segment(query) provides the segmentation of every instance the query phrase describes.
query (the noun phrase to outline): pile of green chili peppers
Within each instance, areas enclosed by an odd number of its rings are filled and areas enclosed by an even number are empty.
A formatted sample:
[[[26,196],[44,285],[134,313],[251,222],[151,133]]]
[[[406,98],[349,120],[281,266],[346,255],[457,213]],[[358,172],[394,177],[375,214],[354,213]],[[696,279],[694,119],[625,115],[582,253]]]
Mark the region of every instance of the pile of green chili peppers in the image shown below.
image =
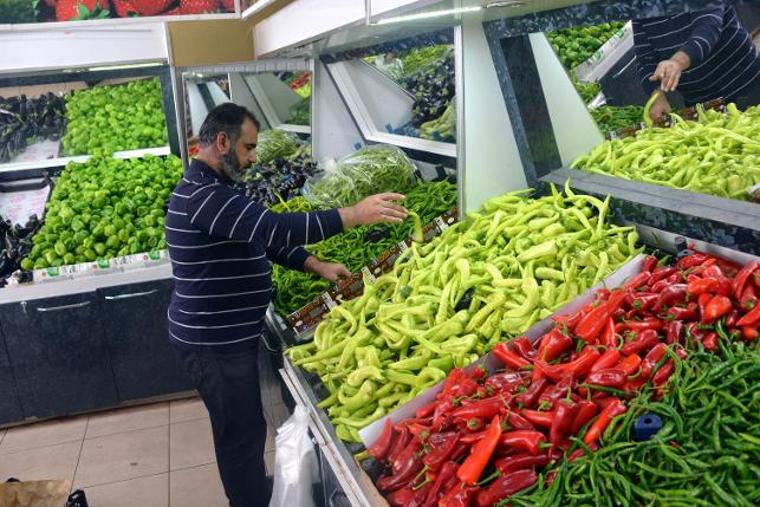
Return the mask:
[[[601,132],[606,135],[620,129],[633,126],[641,121],[643,113],[643,106],[614,106],[604,105],[590,111],[590,112]]]
[[[733,104],[729,104],[727,113],[700,110],[697,121],[686,121],[674,114],[675,125],[669,128],[649,128],[639,131],[635,136],[604,142],[589,153],[573,162],[572,167],[586,171],[680,189],[735,199],[753,200],[747,189],[760,182],[760,106],[753,107],[744,112],[739,111]]]
[[[342,263],[352,272],[356,272],[373,259],[411,234],[413,227],[412,221],[407,221],[401,224],[357,227],[321,242],[307,247],[312,254],[325,261]],[[302,307],[313,300],[330,287],[329,282],[310,274],[288,269],[275,265],[273,269],[273,283],[276,290],[273,302],[278,315],[286,316]],[[419,215],[424,225],[455,206],[457,199],[456,186],[448,181],[433,183],[421,183],[406,194],[407,199],[401,204]],[[273,211],[282,212],[297,212],[311,211],[317,209],[302,196],[272,207]]]
[[[509,504],[521,506],[614,505],[697,506],[731,505],[747,507],[760,504],[760,436],[760,398],[757,387],[760,382],[760,353],[756,342],[753,349],[742,343],[731,345],[721,342],[721,354],[694,352],[683,362],[678,362],[670,394],[658,402],[650,401],[650,395],[645,393],[631,405],[631,410],[608,428],[601,448],[569,463],[563,459],[555,468],[557,475],[549,487],[542,478],[536,487],[509,498]],[[633,423],[644,413],[658,413],[665,425],[651,440],[633,443]]]
[[[314,342],[289,349],[289,355],[296,365],[318,374],[331,395],[320,403],[332,419],[341,440],[358,441],[358,430],[411,399],[423,390],[441,381],[452,368],[468,365],[504,339],[519,334],[601,280],[641,251],[636,246],[638,235],[633,228],[608,225],[609,202],[585,195],[574,195],[567,185],[564,194],[552,187],[552,195],[531,199],[532,190],[510,193],[488,201],[480,212],[468,214],[466,218],[426,245],[414,244],[396,263],[393,271],[379,278],[373,285],[366,281],[363,296],[337,306],[316,329]]]

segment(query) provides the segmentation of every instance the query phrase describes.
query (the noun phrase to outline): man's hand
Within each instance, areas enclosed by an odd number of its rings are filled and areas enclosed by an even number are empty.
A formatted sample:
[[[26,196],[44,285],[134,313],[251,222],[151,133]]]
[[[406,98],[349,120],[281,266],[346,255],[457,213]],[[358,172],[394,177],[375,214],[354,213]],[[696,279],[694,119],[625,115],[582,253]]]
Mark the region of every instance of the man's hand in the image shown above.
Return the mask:
[[[671,112],[671,107],[664,93],[660,93],[658,98],[652,107],[650,111],[650,117],[654,122],[662,117],[662,116]]]
[[[348,277],[351,275],[350,271],[342,264],[323,262],[313,256],[309,256],[305,262],[304,269],[329,281],[335,283],[341,278]]]
[[[393,193],[384,193],[368,197],[351,207],[338,209],[345,229],[360,225],[369,225],[377,223],[401,223],[408,215],[408,210],[394,203],[405,199],[404,195]]]
[[[690,58],[684,51],[677,51],[670,59],[662,61],[658,65],[650,81],[661,81],[661,89],[666,92],[672,92],[676,90],[679,84],[682,73],[690,67]]]

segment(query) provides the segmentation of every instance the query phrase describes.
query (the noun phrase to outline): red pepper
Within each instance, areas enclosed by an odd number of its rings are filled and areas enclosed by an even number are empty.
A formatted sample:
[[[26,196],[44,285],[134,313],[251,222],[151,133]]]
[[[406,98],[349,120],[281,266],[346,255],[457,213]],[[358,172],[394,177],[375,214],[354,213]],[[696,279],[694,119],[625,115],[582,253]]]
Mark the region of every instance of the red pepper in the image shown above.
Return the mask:
[[[686,308],[676,307],[675,306],[668,309],[667,314],[676,320],[695,320],[699,318],[698,311],[698,304],[694,302],[689,302]]]
[[[758,267],[758,263],[754,261],[751,261],[742,268],[737,274],[732,283],[733,293],[737,299],[741,298],[744,290],[750,280],[749,280],[753,273]]]
[[[622,290],[616,290],[611,293],[608,301],[600,304],[585,316],[574,329],[574,333],[579,337],[591,344],[595,343],[598,337],[606,323],[608,318],[618,309],[625,299],[625,292]]]
[[[667,344],[671,345],[675,343],[680,343],[683,333],[684,325],[683,321],[679,320],[672,320],[668,325],[666,340]]]
[[[457,368],[450,372],[445,382],[444,387],[439,397],[446,399],[450,399],[470,396],[476,392],[479,386],[463,369]]]
[[[401,475],[411,467],[413,461],[419,461],[416,455],[422,446],[420,441],[415,438],[412,438],[407,445],[398,455],[395,460],[391,461],[391,469],[394,475]]]
[[[533,346],[532,342],[526,337],[522,336],[510,342],[512,348],[516,350],[523,358],[529,361],[533,359],[536,355],[536,350]]]
[[[655,270],[652,274],[649,284],[652,285],[659,281],[667,278],[674,274],[677,274],[679,270],[675,267],[660,267]]]
[[[669,359],[663,366],[654,376],[652,381],[655,388],[657,388],[657,396],[660,397],[664,394],[664,387],[670,377],[676,368],[673,359]],[[684,348],[678,348],[675,352],[680,359],[683,360],[688,356]]]
[[[535,426],[546,429],[550,429],[553,421],[553,413],[548,411],[540,411],[527,409],[523,409],[520,413],[526,420]]]
[[[398,434],[393,442],[387,455],[387,460],[394,463],[400,454],[408,445],[412,438],[409,428],[405,425],[396,428],[399,434]]]
[[[586,456],[587,452],[585,448],[581,448],[576,450],[568,456],[567,461],[571,462],[581,457]],[[592,451],[596,452],[599,448],[598,444],[594,443],[587,447]]]
[[[534,455],[539,455],[541,450],[542,444],[545,443],[546,439],[543,433],[537,431],[520,430],[503,433],[499,439],[499,446],[522,450]]]
[[[659,342],[659,338],[656,331],[653,329],[646,329],[638,334],[632,341],[625,343],[621,349],[621,353],[624,355],[628,355],[648,350]]]
[[[601,355],[593,346],[587,345],[581,352],[576,359],[566,363],[557,365],[549,365],[538,360],[535,361],[535,366],[543,371],[546,376],[556,381],[558,381],[569,375],[574,379],[578,378],[586,374]]]
[[[717,295],[711,299],[705,308],[705,312],[702,316],[701,323],[708,324],[713,322],[730,312],[733,307],[731,301],[727,296]],[[742,325],[741,320],[738,325]]]
[[[658,260],[654,255],[650,255],[645,258],[642,268],[643,272],[652,272],[657,268]]]
[[[530,362],[522,357],[520,355],[509,348],[507,342],[501,342],[493,348],[492,353],[508,368],[519,370],[528,366],[530,366]]]
[[[470,377],[474,380],[479,380],[487,377],[489,373],[487,369],[483,365],[479,365],[475,367],[470,371]]]
[[[564,334],[562,332],[558,327],[555,327],[541,339],[538,351],[538,357],[543,361],[549,362],[560,356],[572,347],[573,343],[572,339]]]
[[[703,271],[703,276],[717,279],[719,282],[719,286],[716,292],[718,295],[729,296],[732,292],[732,284],[730,280],[726,277],[720,267],[716,265],[712,265],[707,268]]]
[[[603,410],[595,422],[591,426],[582,440],[588,445],[596,442],[611,422],[613,418],[626,412],[627,408],[623,402],[618,398],[612,398],[612,400]]]
[[[743,309],[750,310],[754,308],[758,303],[758,298],[753,284],[747,284],[744,289],[740,298],[739,299],[740,305]]]
[[[640,321],[628,320],[618,324],[617,329],[619,333],[627,329],[633,331],[656,330],[662,329],[663,325],[663,321],[655,317],[651,317]]]
[[[415,477],[423,467],[422,461],[416,458],[408,461],[408,467],[404,470],[402,474],[397,474],[390,476],[384,476],[377,480],[378,489],[386,493],[398,490],[408,485]]]
[[[500,476],[484,490],[480,491],[477,496],[477,503],[478,507],[490,507],[497,504],[500,500],[508,497],[533,485],[537,482],[538,478],[534,470],[530,469],[526,470],[521,470]]]
[[[670,284],[660,292],[660,297],[655,306],[656,309],[672,306],[679,303],[685,302],[687,294],[687,285],[682,283],[677,284]]]
[[[697,296],[704,293],[716,293],[720,286],[719,280],[712,278],[701,278],[695,276],[687,285],[687,290],[690,295]]]
[[[471,486],[477,483],[483,471],[490,460],[493,453],[500,439],[502,433],[499,416],[495,416],[491,422],[485,436],[475,444],[470,455],[464,461],[457,471],[457,477],[466,484]]]
[[[760,334],[760,332],[757,327],[757,326],[742,326],[742,334],[745,340],[750,342],[756,340]]]
[[[628,281],[624,284],[624,289],[629,290],[635,290],[638,288],[649,284],[652,276],[650,272],[644,271],[634,276]]]
[[[737,309],[733,309],[726,317],[725,323],[727,328],[735,328],[737,323],[741,316]]]
[[[444,463],[448,460],[459,441],[460,434],[454,430],[449,432],[439,433],[432,434],[427,442],[427,446],[431,449],[423,456],[422,460],[425,466],[432,471],[438,471]]]
[[[648,311],[655,307],[656,304],[660,297],[659,293],[640,292],[636,292],[629,290],[626,297],[626,301],[629,306],[639,311]]]
[[[583,317],[590,312],[594,308],[593,303],[589,303],[579,311],[569,315],[556,315],[552,318],[558,325],[562,326],[566,326],[570,329],[574,329]]]
[[[438,403],[437,401],[433,401],[419,409],[415,412],[415,419],[425,419],[432,416]]]
[[[674,272],[674,274],[651,285],[651,291],[658,294],[662,292],[669,287],[673,285],[677,282],[681,280],[680,274]],[[655,307],[659,308],[658,306]]]
[[[507,423],[510,429],[517,430],[534,430],[535,428],[529,421],[519,414],[515,412],[511,411],[507,415]]]
[[[467,405],[455,409],[451,414],[452,419],[467,420],[475,418],[482,418],[489,419],[498,414],[505,408],[505,402],[499,395],[493,397],[475,401]]]
[[[706,311],[706,307],[707,305],[713,297],[713,295],[706,293],[699,295],[698,301],[698,305],[700,309],[700,317],[704,317]]]
[[[617,388],[621,387],[627,382],[627,376],[626,372],[620,369],[606,369],[590,374],[585,380],[585,384]]]
[[[532,384],[528,387],[526,391],[516,397],[515,401],[525,408],[532,408],[536,403],[539,397],[548,384],[548,379],[542,377],[533,381]]]
[[[538,467],[546,467],[551,461],[550,455],[544,454],[535,456],[530,454],[519,454],[501,458],[495,461],[495,468],[502,474],[508,474],[515,471]]]
[[[638,370],[639,366],[642,361],[641,357],[637,354],[631,354],[626,357],[619,362],[615,367],[616,369],[620,369],[626,372],[627,375],[631,375]]]
[[[565,376],[555,385],[547,387],[538,399],[538,405],[540,410],[548,410],[553,408],[555,402],[566,397],[571,390],[573,385],[573,378],[569,376]]]
[[[566,400],[561,400],[556,403],[556,408],[554,412],[554,416],[550,431],[550,441],[555,444],[559,444],[560,442],[572,427],[577,406],[574,402]]]
[[[440,507],[468,507],[471,505],[471,501],[480,488],[470,487],[466,487],[460,484],[457,484],[440,499],[438,505]]]
[[[409,430],[413,437],[421,442],[425,441],[432,431],[432,427],[424,425],[416,420],[412,420],[407,423]]]
[[[645,381],[649,379],[656,366],[659,362],[667,353],[667,346],[663,343],[659,343],[651,349],[642,362],[639,372],[639,378]]]
[[[613,347],[613,348],[617,346],[617,341],[614,321],[612,315],[608,319],[601,336],[600,343],[608,347]]]
[[[587,400],[582,400],[578,402],[573,423],[570,429],[569,435],[577,435],[580,430],[596,415],[598,408],[596,404]]]
[[[375,443],[368,448],[368,451],[373,458],[379,461],[381,461],[385,459],[390,451],[391,447],[391,442],[393,438],[393,424],[389,416],[385,421],[382,433]]]
[[[698,266],[710,258],[706,255],[701,253],[694,253],[678,260],[676,264],[676,268],[680,270],[685,270],[694,267]]]
[[[508,394],[512,394],[525,384],[527,379],[530,376],[523,372],[519,372],[508,371],[496,374],[488,378],[485,383],[486,388],[490,387],[494,393]]]
[[[413,502],[416,492],[409,487],[404,487],[393,492],[387,495],[386,498],[388,502],[391,507],[407,507]]]
[[[718,335],[714,332],[708,332],[702,339],[702,343],[704,347],[707,351],[713,351],[717,350],[718,346]]]
[[[757,326],[760,322],[760,305],[757,305],[737,321],[736,325],[741,327],[748,326]]]
[[[589,373],[593,373],[602,370],[610,368],[614,366],[619,362],[621,355],[619,351],[615,348],[609,348],[604,352],[594,364],[589,371]]]
[[[437,478],[434,483],[432,488],[428,491],[424,505],[437,505],[439,500],[445,492],[451,490],[458,482],[456,474],[459,464],[455,461],[450,460],[443,464]]]

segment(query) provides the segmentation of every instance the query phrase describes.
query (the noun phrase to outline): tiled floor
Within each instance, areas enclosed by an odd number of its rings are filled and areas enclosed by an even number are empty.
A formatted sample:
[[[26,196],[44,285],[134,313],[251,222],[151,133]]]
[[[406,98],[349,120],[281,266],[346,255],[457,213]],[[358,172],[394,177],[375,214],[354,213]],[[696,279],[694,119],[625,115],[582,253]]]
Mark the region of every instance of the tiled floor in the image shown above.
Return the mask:
[[[137,505],[144,507],[228,507],[216,467],[208,412],[198,398],[191,399],[159,403],[70,418],[44,422],[0,431],[0,483],[13,476],[21,480],[63,479],[72,481],[73,489],[85,489],[90,507],[131,507]],[[274,462],[274,437],[276,429],[289,415],[279,393],[279,386],[271,376],[272,369],[262,365],[262,399],[269,428],[267,437],[266,462],[268,474],[272,475]]]

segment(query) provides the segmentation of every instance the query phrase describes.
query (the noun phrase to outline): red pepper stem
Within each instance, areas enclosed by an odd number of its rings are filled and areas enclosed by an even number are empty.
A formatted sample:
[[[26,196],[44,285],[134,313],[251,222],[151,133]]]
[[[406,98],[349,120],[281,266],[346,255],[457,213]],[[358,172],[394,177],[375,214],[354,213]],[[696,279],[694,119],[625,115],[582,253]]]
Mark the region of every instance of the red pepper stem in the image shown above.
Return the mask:
[[[496,470],[488,476],[487,477],[476,484],[477,487],[480,487],[484,485],[501,476],[501,472],[498,470]]]
[[[416,482],[419,478],[429,470],[429,468],[426,464],[420,471],[413,479],[411,482],[412,483]]]

